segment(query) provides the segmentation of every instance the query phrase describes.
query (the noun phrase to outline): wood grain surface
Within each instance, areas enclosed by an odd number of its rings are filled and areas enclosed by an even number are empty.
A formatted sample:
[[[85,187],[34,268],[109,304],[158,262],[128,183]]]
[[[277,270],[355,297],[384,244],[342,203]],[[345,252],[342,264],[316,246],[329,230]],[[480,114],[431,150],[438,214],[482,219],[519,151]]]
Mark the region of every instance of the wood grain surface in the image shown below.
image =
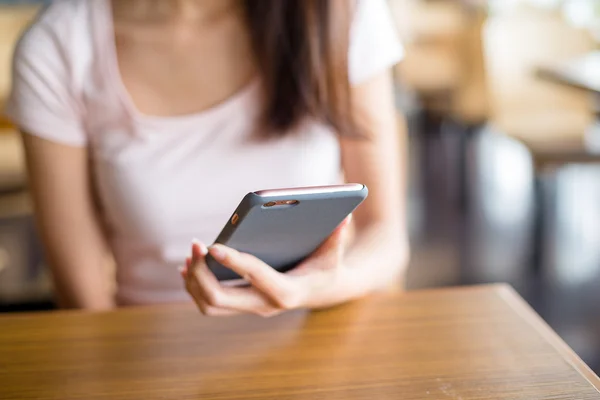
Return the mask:
[[[511,289],[502,285],[473,288],[437,290],[374,297],[335,309],[313,313],[297,312],[266,320],[252,317],[210,319],[202,317],[190,306],[167,306],[127,309],[106,313],[61,312],[0,317],[0,399],[380,399],[600,399],[600,381],[583,363]]]

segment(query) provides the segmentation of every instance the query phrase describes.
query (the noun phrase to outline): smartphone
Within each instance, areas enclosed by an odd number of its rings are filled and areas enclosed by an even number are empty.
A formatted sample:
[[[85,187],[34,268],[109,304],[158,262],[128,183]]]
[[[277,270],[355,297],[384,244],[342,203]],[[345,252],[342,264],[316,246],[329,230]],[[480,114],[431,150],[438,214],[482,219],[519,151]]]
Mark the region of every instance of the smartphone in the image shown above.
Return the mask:
[[[327,239],[340,223],[364,201],[368,194],[368,188],[361,184],[343,184],[343,185],[267,190],[250,193],[245,196],[215,241],[240,251],[254,255],[278,271],[283,272],[291,270],[311,254]],[[208,254],[207,259],[208,267],[220,281],[238,281],[240,276],[220,264]]]

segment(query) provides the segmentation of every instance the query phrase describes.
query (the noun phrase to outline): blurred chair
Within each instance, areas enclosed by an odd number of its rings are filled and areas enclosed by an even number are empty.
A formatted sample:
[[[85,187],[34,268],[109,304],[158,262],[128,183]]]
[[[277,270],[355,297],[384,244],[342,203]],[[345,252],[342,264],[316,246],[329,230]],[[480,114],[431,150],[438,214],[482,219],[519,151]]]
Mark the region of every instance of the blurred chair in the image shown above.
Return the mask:
[[[39,6],[0,6],[0,192],[20,190],[25,187],[25,168],[23,160],[21,144],[16,131],[2,114],[7,96],[8,96],[11,84],[11,75],[12,57],[16,43],[21,34],[35,16],[39,9]]]
[[[525,7],[520,7],[510,12],[489,17],[483,32],[485,62],[489,100],[490,122],[475,142],[470,157],[472,180],[473,216],[469,221],[470,259],[468,263],[470,276],[473,282],[500,280],[511,282],[552,326],[588,362],[597,362],[600,352],[598,317],[600,310],[597,287],[600,282],[600,232],[598,221],[600,214],[600,166],[582,164],[600,162],[600,155],[588,150],[585,144],[586,132],[594,120],[593,98],[585,92],[538,78],[537,71],[541,66],[558,64],[591,51],[595,47],[590,34],[567,24],[558,13]]]
[[[4,108],[5,101],[10,89],[11,75],[12,55],[17,41],[23,31],[35,16],[39,9],[38,6],[6,6],[0,6],[0,127],[9,125],[7,120],[3,118],[1,112]]]
[[[391,7],[401,38],[406,49],[406,57],[397,67],[395,72],[398,81],[403,87],[416,93],[424,109],[439,114],[443,117],[451,117],[467,124],[483,122],[486,116],[486,103],[481,40],[481,26],[485,19],[484,8],[470,6],[465,2],[458,1],[390,0]]]
[[[405,59],[395,68],[396,81],[402,91],[412,93],[416,99],[419,112],[413,136],[414,141],[418,143],[421,165],[419,169],[423,183],[426,232],[447,237],[447,228],[453,225],[454,214],[466,208],[465,154],[468,143],[473,135],[487,120],[487,98],[481,35],[481,29],[486,17],[485,8],[467,1],[447,0],[390,0],[393,15],[406,51]]]
[[[583,92],[543,80],[536,76],[536,69],[544,65],[558,63],[586,53],[594,47],[591,35],[586,31],[570,27],[558,13],[522,7],[515,11],[489,19],[484,29],[485,62],[490,103],[490,123],[498,130],[524,143],[530,151],[538,170],[551,166],[558,166],[575,162],[600,160],[586,151],[584,143],[584,133],[594,120],[593,98]]]
[[[20,138],[15,129],[11,128],[0,129],[0,195],[4,192],[14,192],[24,189],[26,179],[25,164],[22,146]]]
[[[505,135],[528,149],[533,170],[523,166],[523,155],[518,161],[504,164],[503,173],[520,183],[522,176],[531,176],[530,189],[534,203],[533,239],[528,264],[534,266],[530,272],[546,274],[541,268],[548,266],[548,255],[551,251],[548,240],[549,224],[552,224],[552,213],[556,207],[556,171],[570,164],[600,161],[600,156],[587,150],[585,144],[585,133],[594,120],[594,101],[587,93],[538,78],[536,72],[541,66],[556,64],[589,52],[594,46],[591,36],[585,31],[569,26],[558,13],[522,6],[510,12],[491,17],[483,30],[487,81],[490,103],[490,117],[489,130]],[[519,204],[505,204],[506,209],[520,214],[516,207],[530,208],[525,200]],[[512,154],[522,154],[516,144]],[[528,190],[520,184],[515,190]]]
[[[460,283],[462,263],[461,254],[464,226],[462,213],[466,205],[465,155],[468,141],[487,118],[487,102],[483,63],[481,28],[486,16],[485,9],[461,0],[390,0],[392,12],[405,48],[405,59],[395,68],[395,77],[400,93],[407,93],[416,100],[414,105],[418,112],[412,117],[411,134],[411,176],[418,189],[418,207],[414,207],[419,213],[419,235],[413,238],[413,255],[408,278],[409,288],[448,285]]]
[[[585,134],[594,119],[593,98],[588,93],[538,78],[535,73],[540,66],[557,64],[582,55],[594,49],[594,43],[588,32],[568,26],[557,14],[522,8],[516,14],[492,18],[485,30],[486,63],[488,68],[491,99],[492,122],[496,129],[516,139],[525,145],[531,154],[536,176],[536,203],[537,211],[533,259],[537,275],[537,309],[561,336],[588,362],[597,362],[600,352],[599,328],[596,322],[600,311],[597,286],[600,281],[600,233],[598,222],[600,211],[600,171],[597,165],[582,165],[589,163],[600,163],[600,155],[586,149]]]

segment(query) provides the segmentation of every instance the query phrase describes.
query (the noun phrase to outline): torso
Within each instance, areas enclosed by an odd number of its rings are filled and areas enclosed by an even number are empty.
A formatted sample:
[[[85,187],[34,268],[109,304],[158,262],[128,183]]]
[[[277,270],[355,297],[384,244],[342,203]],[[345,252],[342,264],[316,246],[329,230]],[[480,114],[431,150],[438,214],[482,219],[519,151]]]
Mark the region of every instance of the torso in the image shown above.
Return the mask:
[[[94,177],[109,241],[117,262],[118,300],[121,304],[148,303],[189,300],[177,271],[188,254],[191,240],[195,237],[207,243],[213,241],[243,196],[250,191],[283,187],[314,186],[341,183],[340,150],[337,135],[325,126],[308,121],[293,132],[268,140],[256,140],[254,131],[261,108],[260,83],[257,79],[248,41],[239,16],[221,20],[213,31],[176,30],[168,26],[141,26],[118,18],[111,20],[110,0],[88,2],[93,51],[80,73],[81,94],[93,163]]]
[[[262,141],[254,135],[262,108],[260,81],[256,76],[247,36],[239,12],[210,19],[212,25],[169,24],[158,18],[142,24],[138,18],[118,7],[113,21],[112,2],[119,7],[152,3],[160,8],[176,2],[161,0],[53,0],[19,42],[15,52],[13,86],[6,111],[16,124],[31,134],[59,144],[80,148],[90,156],[92,177],[100,212],[117,265],[117,301],[122,304],[142,304],[175,301],[190,301],[177,270],[189,253],[191,240],[195,237],[209,244],[214,240],[240,200],[248,192],[272,188],[327,185],[341,182],[341,146],[347,157],[361,157],[348,151],[347,142],[326,126],[307,119],[292,132]],[[351,85],[362,85],[400,60],[403,52],[395,33],[386,0],[358,1],[352,25],[348,68]],[[176,3],[185,7],[209,2],[226,7],[240,0],[190,0]]]

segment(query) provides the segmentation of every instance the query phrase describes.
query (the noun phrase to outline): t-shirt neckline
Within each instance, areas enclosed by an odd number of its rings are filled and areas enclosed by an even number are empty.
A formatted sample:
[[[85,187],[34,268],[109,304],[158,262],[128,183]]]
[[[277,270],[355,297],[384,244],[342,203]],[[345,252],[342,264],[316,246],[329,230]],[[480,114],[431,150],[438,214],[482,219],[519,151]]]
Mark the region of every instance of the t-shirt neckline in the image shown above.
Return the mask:
[[[104,16],[105,23],[98,24],[101,28],[104,25],[105,29],[97,34],[102,35],[100,42],[105,43],[105,65],[110,83],[118,98],[131,118],[142,123],[169,123],[190,121],[199,122],[202,120],[213,120],[229,113],[229,111],[249,102],[257,91],[259,87],[259,80],[255,78],[231,96],[224,100],[210,107],[200,111],[192,113],[173,116],[160,116],[143,113],[137,107],[124,83],[119,69],[117,55],[112,6],[111,0],[105,0],[97,2],[103,4],[102,10],[98,13]]]

